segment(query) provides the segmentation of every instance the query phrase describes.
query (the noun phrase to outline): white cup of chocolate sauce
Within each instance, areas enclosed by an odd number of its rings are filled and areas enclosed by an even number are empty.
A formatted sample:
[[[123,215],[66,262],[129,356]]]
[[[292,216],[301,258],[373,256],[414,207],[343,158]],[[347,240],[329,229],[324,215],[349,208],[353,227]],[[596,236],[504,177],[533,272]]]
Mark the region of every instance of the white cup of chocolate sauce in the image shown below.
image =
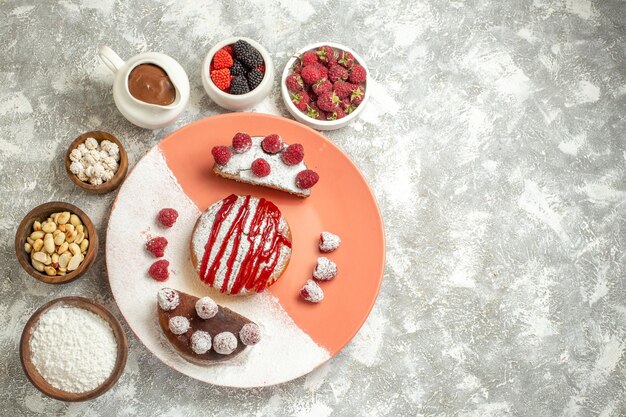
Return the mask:
[[[164,127],[174,122],[180,115],[188,103],[189,97],[189,83],[187,75],[183,68],[173,58],[160,53],[148,52],[137,55],[126,61],[122,60],[111,48],[105,46],[100,49],[99,56],[105,64],[115,75],[113,86],[113,94],[115,103],[119,111],[132,123],[145,128],[154,129]]]

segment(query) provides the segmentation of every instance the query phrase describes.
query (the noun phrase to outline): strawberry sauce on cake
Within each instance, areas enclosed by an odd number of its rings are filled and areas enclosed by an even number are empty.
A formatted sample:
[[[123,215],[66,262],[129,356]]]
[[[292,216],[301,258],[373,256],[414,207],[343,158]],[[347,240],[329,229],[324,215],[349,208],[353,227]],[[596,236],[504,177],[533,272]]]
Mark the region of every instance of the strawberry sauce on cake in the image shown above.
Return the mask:
[[[191,258],[201,281],[223,293],[235,295],[262,291],[271,285],[281,276],[289,261],[291,254],[291,235],[289,227],[278,207],[268,200],[251,196],[238,196],[233,194],[210,206],[200,217],[196,223],[191,240]]]

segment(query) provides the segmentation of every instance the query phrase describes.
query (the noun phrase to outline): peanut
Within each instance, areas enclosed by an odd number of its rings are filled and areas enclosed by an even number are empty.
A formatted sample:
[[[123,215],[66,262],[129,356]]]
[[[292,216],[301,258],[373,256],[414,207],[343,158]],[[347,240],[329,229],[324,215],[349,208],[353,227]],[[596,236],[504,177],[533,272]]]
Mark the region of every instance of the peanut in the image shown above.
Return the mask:
[[[32,245],[30,243],[26,242],[24,246],[25,251],[30,254],[32,250]]]
[[[56,221],[59,225],[63,225],[67,223],[70,219],[71,215],[69,211],[68,213],[67,211],[59,214]]]
[[[45,265],[49,265],[51,263],[51,259],[49,255],[43,252],[36,252],[32,254],[32,260],[34,260],[40,262]]]
[[[64,269],[67,268],[67,264],[68,265],[71,258],[71,254],[68,252],[63,252],[59,257],[58,261],[59,267],[60,269]]]
[[[66,232],[66,241],[69,243],[73,243],[77,236],[77,232],[75,231],[71,232]]]
[[[79,252],[78,254],[76,254],[71,258],[67,267],[68,272],[69,271],[73,271],[77,269],[81,261],[80,254]]]
[[[68,224],[64,225],[65,227],[65,231],[69,231],[72,232],[76,229],[75,228],[72,224]]]
[[[47,253],[52,254],[55,250],[55,244],[54,240],[51,235],[47,235],[44,239],[44,248]]]
[[[84,226],[81,224],[75,227],[77,228],[75,230],[79,233],[84,233]]]
[[[26,238],[26,240],[29,244],[33,245],[34,243],[34,241],[30,236]]]
[[[36,270],[40,272],[44,272],[44,268],[45,268],[44,264],[38,261],[34,260],[31,261],[31,262],[33,266]]]
[[[39,221],[35,221],[33,224],[33,231],[40,231],[41,229],[41,223]]]
[[[56,223],[52,222],[47,222],[43,224],[41,230],[46,233],[51,233],[55,231],[57,227]]]
[[[70,217],[70,224],[74,226],[75,227],[81,224],[81,222],[78,216],[74,214],[71,214]]]
[[[44,244],[43,240],[40,238],[36,240],[35,240],[32,246],[35,251],[40,251],[42,248]]]
[[[31,233],[30,238],[34,240],[41,239],[45,236],[45,233],[43,231],[39,230],[40,231],[33,231],[35,232]]]
[[[59,255],[60,254],[54,253],[51,256],[52,263],[53,265],[56,264],[58,265]]]
[[[84,253],[87,251],[89,244],[89,243],[88,239],[84,238],[80,244],[80,248],[82,253]]]
[[[82,242],[85,236],[84,237],[84,233],[80,232],[78,232],[78,233],[74,242],[74,243],[79,244]]]
[[[57,220],[58,216],[62,213],[54,213],[50,216],[49,220],[55,223],[57,223]]]
[[[65,242],[66,237],[64,233],[59,233],[54,239],[54,244],[58,246]]]
[[[69,246],[69,251],[74,255],[80,254],[80,247],[75,243],[71,243]]]
[[[45,266],[44,269],[45,273],[50,276],[53,276],[57,274],[57,272],[55,268],[50,266]]]
[[[62,232],[64,233],[66,230],[66,224],[62,224],[57,227],[57,231]]]
[[[67,242],[63,242],[57,249],[57,253],[59,254],[63,254],[64,252],[68,251],[69,247],[69,243]]]

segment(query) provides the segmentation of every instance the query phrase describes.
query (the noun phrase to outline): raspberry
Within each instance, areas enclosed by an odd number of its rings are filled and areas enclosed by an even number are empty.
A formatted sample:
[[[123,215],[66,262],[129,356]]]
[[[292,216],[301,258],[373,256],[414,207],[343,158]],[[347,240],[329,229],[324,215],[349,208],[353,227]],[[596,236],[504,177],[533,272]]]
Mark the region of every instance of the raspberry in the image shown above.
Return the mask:
[[[341,107],[343,111],[344,111],[346,115],[351,113],[355,110],[357,106],[351,102],[349,98],[346,98],[342,100]]]
[[[338,81],[333,84],[333,89],[337,95],[340,99],[344,99],[350,96],[355,88],[356,87],[352,84],[344,81]]]
[[[310,103],[307,107],[306,112],[305,112],[308,117],[319,120],[326,120],[326,116],[324,112],[319,109],[315,103]]]
[[[173,226],[176,221],[178,217],[178,213],[175,209],[171,208],[165,208],[160,210],[157,217],[160,223],[164,226],[169,228]]]
[[[310,101],[309,95],[304,91],[298,91],[300,92],[296,92],[290,93],[291,100],[294,104],[299,110],[304,111],[306,108],[306,106]]]
[[[165,249],[169,243],[165,237],[160,236],[154,238],[150,240],[146,243],[146,250],[151,253],[156,257],[159,258],[164,256]]]
[[[251,322],[244,324],[239,333],[239,337],[244,345],[255,345],[260,341],[261,337],[261,331],[258,325]]]
[[[211,79],[218,88],[223,91],[230,87],[231,82],[230,73],[229,69],[225,68],[223,69],[215,70],[210,73]]]
[[[169,277],[169,270],[168,272],[169,262],[166,260],[158,260],[151,265],[147,273],[154,279],[161,282],[166,281]]]
[[[302,65],[306,65],[313,64],[318,62],[318,55],[313,51],[307,51],[302,54],[301,59]]]
[[[232,43],[231,45],[227,45],[222,48],[222,50],[226,51],[232,58],[234,55],[234,49]]]
[[[357,64],[352,67],[349,78],[352,83],[359,84],[365,82],[367,77],[366,74],[365,68],[362,66]]]
[[[269,175],[271,170],[270,167],[269,163],[265,160],[261,158],[257,158],[259,159],[254,160],[251,165],[251,169],[253,173],[256,177],[265,177]]]
[[[295,73],[294,73],[292,74],[291,74],[286,78],[285,83],[287,88],[289,92],[302,91],[303,89],[303,81],[300,75]]]
[[[303,160],[304,156],[304,147],[300,144],[293,144],[289,145],[281,155],[283,162],[287,165],[297,165]]]
[[[362,102],[365,97],[365,89],[366,88],[361,85],[356,85],[352,91],[350,95],[350,101],[356,106],[358,106]]]
[[[271,154],[275,154],[279,152],[283,149],[284,145],[279,135],[275,134],[272,134],[267,136],[262,140],[261,145],[262,149],[267,153]]]
[[[239,154],[244,153],[250,149],[252,145],[251,137],[248,133],[239,132],[232,138],[232,145],[234,152]]]
[[[229,52],[223,48],[216,52],[213,58],[212,62],[215,69],[218,70],[226,68],[229,68],[233,66],[233,58]]]
[[[265,73],[265,66],[263,65],[261,65],[256,68],[256,69],[262,73]]]
[[[328,92],[323,94],[318,97],[317,104],[319,108],[325,111],[332,112],[336,111],[339,107],[340,99],[335,92]]]
[[[353,55],[352,54],[348,52],[343,51],[339,53],[339,54],[337,62],[339,65],[345,66],[344,67],[349,69],[350,68],[354,65],[355,60]]]
[[[293,73],[300,74],[303,66],[302,62],[298,61],[296,61],[292,67],[291,69]]]
[[[341,245],[341,240],[338,235],[325,231],[320,234],[319,247],[321,252],[331,252],[335,250]]]
[[[303,67],[300,74],[304,82],[308,84],[313,84],[322,78],[323,78],[319,69],[318,66],[313,64],[314,65],[308,65]]]
[[[322,64],[320,63],[319,62],[316,66],[320,72],[321,77],[319,78],[324,78],[328,79],[328,68]]]
[[[315,93],[318,96],[330,91],[333,87],[333,86],[330,81],[324,78],[312,85],[312,89]]]
[[[217,146],[213,147],[211,152],[214,158],[215,162],[219,165],[223,166],[227,164],[231,157],[231,152],[229,148],[225,146]]]
[[[331,82],[335,83],[338,81],[344,81],[349,78],[348,77],[348,70],[342,66],[338,65],[334,65],[329,68],[328,73],[328,77]]]
[[[346,114],[342,107],[341,109],[341,106],[331,113],[328,113],[327,116],[327,120],[331,121],[333,120],[337,120],[345,117]]]
[[[324,296],[323,290],[320,287],[315,281],[309,279],[305,285],[301,288],[300,292],[300,296],[305,300],[310,302],[317,303],[323,300]]]
[[[296,186],[301,189],[308,189],[313,187],[317,183],[319,179],[319,175],[314,171],[306,169],[300,172],[296,175]]]
[[[338,272],[336,264],[332,261],[325,257],[318,257],[317,263],[313,271],[312,276],[316,279],[322,281],[327,281],[332,279],[336,277]]]
[[[336,62],[334,55],[334,51],[332,47],[325,45],[327,46],[322,46],[318,48],[316,52],[318,57],[321,62],[327,64],[325,65],[329,65],[335,62]]]

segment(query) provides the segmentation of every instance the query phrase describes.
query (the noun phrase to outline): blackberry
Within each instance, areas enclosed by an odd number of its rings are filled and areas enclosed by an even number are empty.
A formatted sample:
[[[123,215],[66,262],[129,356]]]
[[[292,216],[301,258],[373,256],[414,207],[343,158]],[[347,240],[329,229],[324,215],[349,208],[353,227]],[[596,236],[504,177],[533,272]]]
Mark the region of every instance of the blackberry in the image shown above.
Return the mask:
[[[263,59],[259,51],[255,49],[252,45],[243,40],[238,40],[234,45],[234,49],[235,57],[250,69],[256,68],[264,64]]]
[[[264,75],[261,71],[257,69],[254,69],[248,73],[247,78],[248,83],[250,90],[254,90],[261,82],[263,79]]]
[[[239,95],[247,93],[250,91],[248,84],[246,80],[245,76],[241,75],[237,76],[232,80],[230,93],[234,95]]]
[[[240,75],[244,75],[246,70],[242,63],[238,60],[234,59],[233,65],[230,69],[231,76],[232,75],[236,76]]]

